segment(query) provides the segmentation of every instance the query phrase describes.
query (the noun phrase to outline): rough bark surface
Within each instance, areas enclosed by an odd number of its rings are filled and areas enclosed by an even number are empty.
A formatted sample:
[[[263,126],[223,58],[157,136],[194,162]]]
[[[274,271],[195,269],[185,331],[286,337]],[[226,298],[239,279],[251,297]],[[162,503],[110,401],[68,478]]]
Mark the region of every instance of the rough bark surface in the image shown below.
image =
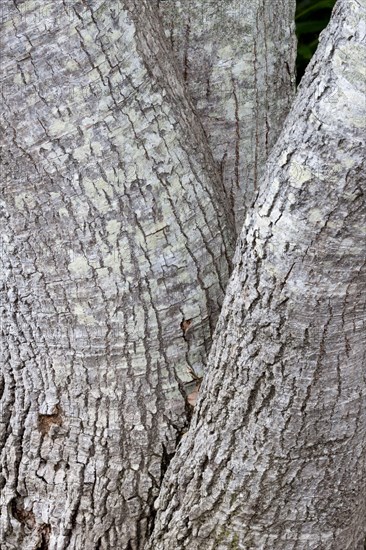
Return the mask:
[[[163,32],[148,2],[118,1],[69,2],[45,1],[5,2],[3,9],[3,53],[1,66],[4,109],[3,127],[4,133],[2,210],[4,223],[1,259],[7,275],[2,290],[3,366],[0,379],[1,415],[1,548],[5,550],[140,549],[153,522],[153,501],[177,441],[187,425],[186,386],[192,378],[188,369],[201,374],[228,276],[230,243],[221,185],[202,130],[184,93],[183,81],[176,73]]]
[[[267,171],[252,213],[247,219],[236,254],[235,265],[214,339],[208,370],[189,432],[183,439],[168,471],[157,504],[158,514],[150,548],[155,550],[186,549],[222,550],[239,549],[360,550],[364,548],[366,525],[366,283],[365,121],[365,37],[366,1],[342,0],[337,3],[329,28],[322,35],[319,48],[303,80],[298,97],[268,164]]]
[[[245,210],[251,203],[269,153],[277,138],[292,102],[295,82],[295,68],[296,46],[294,20],[295,0],[179,0],[156,0],[163,18],[166,34],[170,40],[189,91],[204,126],[213,154],[221,172],[226,191],[228,203],[235,214],[237,233],[241,231]]]

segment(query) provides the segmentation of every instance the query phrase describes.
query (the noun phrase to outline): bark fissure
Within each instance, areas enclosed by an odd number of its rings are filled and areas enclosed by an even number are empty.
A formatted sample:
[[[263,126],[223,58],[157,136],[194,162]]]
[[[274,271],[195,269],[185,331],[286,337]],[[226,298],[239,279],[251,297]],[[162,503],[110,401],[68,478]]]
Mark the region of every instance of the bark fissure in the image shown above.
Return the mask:
[[[192,0],[185,2],[177,0],[156,3],[161,13],[167,35],[175,52],[180,69],[193,102],[202,122],[216,162],[219,167],[226,193],[228,206],[233,209],[237,233],[240,233],[246,209],[250,206],[257,188],[258,178],[262,175],[265,161],[278,136],[293,99],[295,64],[295,34],[294,23],[295,1],[275,1],[270,3],[257,0],[249,3],[243,0],[227,0],[221,3],[214,0]]]
[[[4,549],[143,548],[147,536],[153,528],[154,504],[168,460],[162,460],[162,448],[169,460],[188,425],[192,407],[186,403],[192,368],[201,376],[230,268],[232,232],[219,177],[201,126],[184,91],[183,78],[179,75],[155,14],[148,2],[117,1],[112,7],[108,2],[97,0],[91,3],[24,3],[16,7],[8,3],[4,9],[5,48],[1,76],[5,110],[4,123],[4,185],[1,198],[5,205],[4,243],[1,258],[7,276],[3,292],[5,308],[2,338],[6,337],[1,402],[1,543]],[[34,518],[34,526],[17,520],[11,513],[13,499],[22,504],[16,516]],[[181,319],[193,319],[189,344],[182,338]]]
[[[217,328],[208,368],[190,429],[168,468],[158,502],[159,507],[150,547],[156,550],[179,548],[229,549],[233,548],[330,548],[337,550],[361,548],[365,537],[366,514],[365,397],[365,304],[366,288],[365,247],[366,208],[359,189],[364,185],[365,109],[361,59],[366,58],[362,30],[366,16],[364,4],[353,0],[339,0],[327,31],[321,37],[319,49],[308,69],[282,134],[269,159],[252,212],[247,217],[235,256],[234,268]]]

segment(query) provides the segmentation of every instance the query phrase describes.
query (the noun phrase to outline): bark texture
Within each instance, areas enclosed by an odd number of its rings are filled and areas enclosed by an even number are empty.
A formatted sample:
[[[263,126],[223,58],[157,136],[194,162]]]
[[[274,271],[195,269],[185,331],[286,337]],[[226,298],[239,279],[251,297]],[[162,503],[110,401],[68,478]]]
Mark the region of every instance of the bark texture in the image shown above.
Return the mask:
[[[183,439],[169,468],[157,503],[158,513],[150,548],[157,550],[183,549],[360,550],[364,548],[366,525],[366,305],[365,98],[365,38],[366,0],[339,0],[328,28],[322,35],[319,48],[306,74],[282,134],[272,153],[253,212],[247,219],[236,254],[235,265],[212,347],[208,370],[189,432]]]
[[[163,18],[166,34],[170,40],[189,91],[204,126],[214,157],[221,172],[229,205],[235,214],[237,234],[241,233],[246,208],[251,204],[268,155],[278,136],[293,99],[295,80],[295,67],[296,47],[294,18],[296,0],[220,0],[156,0]]]
[[[4,107],[2,212],[4,237],[1,258],[7,276],[2,288],[3,365],[0,381],[1,413],[1,548],[5,550],[141,549],[153,522],[153,503],[176,442],[187,426],[186,386],[192,379],[189,369],[201,375],[229,272],[230,237],[220,181],[203,132],[184,93],[183,80],[177,75],[163,32],[148,2],[120,1],[65,2],[45,1],[5,2],[3,9],[3,32],[2,83]]]

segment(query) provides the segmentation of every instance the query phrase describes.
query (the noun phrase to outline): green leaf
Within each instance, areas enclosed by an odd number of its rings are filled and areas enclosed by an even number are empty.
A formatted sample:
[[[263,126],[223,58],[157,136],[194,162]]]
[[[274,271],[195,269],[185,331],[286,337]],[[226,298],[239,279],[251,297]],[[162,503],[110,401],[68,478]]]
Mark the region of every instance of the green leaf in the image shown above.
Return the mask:
[[[327,19],[320,19],[322,20],[300,22],[296,24],[296,31],[298,36],[305,34],[319,33],[321,31],[327,26],[329,20]]]
[[[308,45],[300,45],[298,48],[298,54],[299,58],[305,59],[305,60],[309,61],[313,55],[314,53],[314,49],[309,47]]]
[[[296,21],[304,16],[309,14],[315,11],[328,8],[328,9],[332,9],[335,3],[335,0],[319,0],[314,2],[312,2],[310,6],[308,2],[299,2],[297,6]]]

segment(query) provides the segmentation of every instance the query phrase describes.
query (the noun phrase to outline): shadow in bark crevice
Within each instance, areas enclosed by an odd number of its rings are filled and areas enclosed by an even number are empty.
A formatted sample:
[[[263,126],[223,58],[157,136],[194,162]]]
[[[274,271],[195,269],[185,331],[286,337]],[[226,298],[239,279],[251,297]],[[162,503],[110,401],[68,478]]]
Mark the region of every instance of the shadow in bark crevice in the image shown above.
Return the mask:
[[[10,511],[12,516],[28,530],[33,530],[36,524],[35,516],[32,510],[26,510],[24,506],[24,499],[19,495],[11,500],[9,504]]]

